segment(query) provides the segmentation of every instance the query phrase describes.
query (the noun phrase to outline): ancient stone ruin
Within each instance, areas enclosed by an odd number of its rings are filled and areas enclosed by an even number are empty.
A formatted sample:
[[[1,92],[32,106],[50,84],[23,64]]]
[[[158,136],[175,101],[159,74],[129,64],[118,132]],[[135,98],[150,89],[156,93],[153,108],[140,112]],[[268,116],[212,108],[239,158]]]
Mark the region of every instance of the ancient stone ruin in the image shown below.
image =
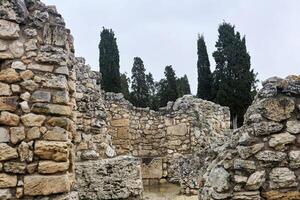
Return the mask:
[[[92,70],[83,59],[75,57],[74,52],[73,39],[62,18],[54,6],[47,6],[38,0],[0,0],[0,199],[39,199],[44,200],[109,199],[143,199],[143,185],[156,184],[167,182],[179,184],[185,194],[199,194],[199,199],[273,199],[300,199],[300,122],[300,76],[291,76],[285,79],[273,78],[266,81],[246,115],[244,126],[233,132],[230,128],[230,117],[228,108],[187,95],[181,98],[156,112],[145,108],[136,108],[120,94],[106,93],[100,89],[101,74]]]

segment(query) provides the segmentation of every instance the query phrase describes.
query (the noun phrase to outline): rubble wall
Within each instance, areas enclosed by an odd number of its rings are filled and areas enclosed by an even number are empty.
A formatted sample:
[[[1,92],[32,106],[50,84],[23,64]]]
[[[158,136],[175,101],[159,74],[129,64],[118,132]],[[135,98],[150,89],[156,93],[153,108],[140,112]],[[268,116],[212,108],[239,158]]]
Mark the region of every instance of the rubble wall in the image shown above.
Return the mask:
[[[156,112],[147,108],[136,108],[131,103],[124,99],[122,94],[106,93],[105,98],[105,104],[108,116],[107,117],[108,130],[112,138],[112,142],[118,155],[132,155],[143,159],[142,174],[145,184],[156,184],[160,181],[176,182],[181,184],[184,193],[196,193],[198,189],[198,176],[192,177],[188,171],[193,171],[192,169],[188,170],[192,165],[186,164],[186,170],[180,170],[180,161],[187,156],[192,155],[214,145],[222,144],[227,140],[227,135],[230,131],[230,116],[229,109],[205,100],[195,98],[191,95],[187,95],[179,99],[175,102],[170,102],[167,107],[163,108]]]
[[[263,88],[260,90],[253,103],[249,108],[245,116],[245,123],[241,128],[234,132],[232,138],[219,153],[218,157],[207,167],[207,171],[204,177],[204,186],[201,190],[199,197],[202,200],[220,199],[259,200],[263,199],[270,200],[281,200],[300,199],[300,95],[300,76],[290,76],[285,79],[275,78],[270,78],[263,83]]]

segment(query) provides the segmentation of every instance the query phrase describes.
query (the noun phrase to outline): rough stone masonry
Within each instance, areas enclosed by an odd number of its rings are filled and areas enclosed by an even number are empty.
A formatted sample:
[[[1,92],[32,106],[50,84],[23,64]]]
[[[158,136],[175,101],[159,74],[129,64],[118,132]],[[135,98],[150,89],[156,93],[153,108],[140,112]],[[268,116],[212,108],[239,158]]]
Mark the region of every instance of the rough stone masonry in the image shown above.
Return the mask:
[[[102,199],[142,199],[143,182],[167,181],[180,183],[184,193],[196,193],[200,188],[199,199],[247,199],[293,200],[300,199],[299,191],[300,173],[300,137],[300,76],[291,76],[285,79],[273,78],[266,81],[246,115],[244,126],[233,133],[229,130],[229,109],[216,104],[186,95],[157,112],[146,109],[134,107],[119,94],[105,93],[100,86],[101,75],[97,72],[92,71],[82,58],[75,58],[74,54],[73,39],[62,18],[54,6],[47,6],[38,0],[0,0],[0,199],[49,200]]]

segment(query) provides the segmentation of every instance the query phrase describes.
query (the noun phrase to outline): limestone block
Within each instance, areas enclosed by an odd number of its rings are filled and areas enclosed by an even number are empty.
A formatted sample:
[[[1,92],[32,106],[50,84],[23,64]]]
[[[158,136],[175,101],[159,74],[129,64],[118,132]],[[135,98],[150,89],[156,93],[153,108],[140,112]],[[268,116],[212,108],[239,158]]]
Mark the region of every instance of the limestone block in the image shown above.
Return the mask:
[[[10,111],[14,112],[17,108],[18,104],[18,100],[19,98],[15,96],[10,96],[12,97],[0,97],[0,111]]]
[[[10,130],[11,142],[14,144],[16,144],[20,142],[25,139],[25,131],[23,126],[19,127],[11,127]]]
[[[30,141],[30,140],[34,140],[40,138],[41,135],[39,127],[33,127],[29,129],[26,134],[26,139]]]
[[[263,149],[264,145],[264,143],[258,143],[260,144],[255,144],[251,146],[238,146],[237,148],[238,152],[242,159],[246,159],[255,154],[261,150]]]
[[[298,150],[292,150],[294,151],[290,151],[289,154],[289,159],[290,163],[289,165],[292,169],[296,169],[300,167],[300,151]]]
[[[19,81],[20,79],[19,73],[17,73],[15,69],[9,68],[5,69],[4,69],[0,71],[0,81],[6,82],[9,83],[14,83]]]
[[[16,149],[11,147],[5,143],[0,143],[0,161],[2,161],[18,158],[18,154]]]
[[[115,127],[124,127],[129,126],[129,119],[120,119],[116,120],[112,120],[111,122],[111,125]]]
[[[53,103],[62,103],[66,104],[68,103],[70,99],[69,97],[69,93],[66,91],[57,91],[53,96]]]
[[[0,20],[0,38],[3,39],[16,39],[20,36],[19,35],[20,28],[18,24],[13,22],[1,19]]]
[[[276,98],[269,98],[265,99],[262,103],[262,116],[266,117],[268,119],[279,122],[286,119],[290,118],[291,114],[293,111],[295,107],[295,104],[292,98],[286,97],[280,97]]]
[[[21,70],[26,70],[26,66],[23,62],[19,61],[14,61],[11,66],[11,68]]]
[[[21,120],[26,127],[42,126],[42,125],[44,122],[46,118],[44,115],[39,115],[31,113],[24,115],[21,117]]]
[[[186,124],[180,124],[176,125],[167,127],[167,135],[183,136],[186,136],[188,133],[188,129]]]
[[[296,138],[295,136],[290,134],[291,133],[285,132],[284,133],[276,134],[272,135],[270,140],[269,141],[269,145],[270,147],[274,147],[276,150],[280,150],[284,149],[287,144],[290,144],[295,142]]]
[[[33,159],[33,153],[29,144],[23,141],[18,147],[18,151],[20,158],[20,160],[24,162],[24,161],[31,162]]]
[[[6,173],[22,174],[25,174],[26,170],[26,164],[22,162],[5,162],[3,168]]]
[[[54,66],[52,65],[39,64],[35,63],[32,63],[28,65],[28,69],[41,71],[48,72],[52,72],[54,68]]]
[[[0,189],[0,199],[7,200],[14,198],[13,197],[12,193],[11,193],[10,189]]]
[[[34,103],[36,104],[33,104],[31,111],[37,113],[53,114],[62,115],[67,115],[67,116],[71,115],[71,111],[72,111],[70,106],[59,105],[55,104],[38,103]]]
[[[214,168],[210,173],[209,178],[209,182],[216,191],[220,193],[223,193],[229,190],[230,189],[229,180],[230,175],[225,169],[221,167],[216,167],[218,168]]]
[[[256,166],[254,161],[249,160],[235,159],[234,162],[234,169],[240,170],[244,170],[243,169],[251,171],[256,169]]]
[[[36,141],[35,145],[34,154],[41,158],[42,159],[58,161],[67,161],[69,156],[69,152],[68,145],[66,142],[50,141]]]
[[[295,187],[298,185],[296,179],[294,172],[287,168],[283,167],[279,168],[276,168],[272,169],[269,175],[270,181],[270,189],[275,189],[284,188]]]
[[[286,125],[287,127],[287,132],[291,133],[292,134],[299,134],[300,132],[300,121],[298,120],[290,120],[292,121],[288,121]]]
[[[70,186],[69,179],[67,174],[62,174],[64,175],[47,176],[39,175],[35,175],[25,176],[24,179],[24,195],[32,196],[45,195],[56,194],[68,192],[70,191]]]
[[[251,174],[247,181],[245,188],[247,188],[249,190],[258,190],[262,185],[264,183],[266,179],[266,175],[265,171],[256,171],[255,173]]]
[[[21,85],[21,86],[27,90],[31,91],[31,92],[36,90],[38,87],[38,85],[35,81],[31,80],[25,80],[19,84]]]
[[[34,76],[33,72],[30,70],[26,70],[21,72],[20,73],[20,77],[24,80],[28,80],[33,78]]]
[[[6,143],[10,142],[10,137],[8,129],[4,128],[5,127],[0,127],[0,143]]]
[[[0,188],[6,188],[15,187],[17,184],[17,176],[13,175],[11,175],[4,173],[0,173]]]
[[[43,133],[43,138],[44,140],[61,141],[67,141],[68,137],[68,134],[65,129],[59,127],[54,127],[52,130],[48,130],[44,135]]]
[[[24,44],[20,41],[17,40],[13,42],[9,45],[9,49],[12,54],[14,57],[15,58],[21,58],[24,54]]]
[[[251,191],[247,192],[237,192],[233,193],[233,195],[232,200],[261,200],[260,193],[259,191]]]
[[[51,174],[59,172],[64,172],[68,170],[69,168],[69,162],[62,162],[46,161],[40,161],[38,165],[38,172],[41,174]]]
[[[299,191],[295,191],[281,192],[277,190],[273,190],[265,192],[264,193],[263,191],[262,196],[269,200],[293,200],[300,199],[300,193]]]
[[[2,83],[0,81],[0,96],[8,96],[12,95],[12,92],[9,85],[8,84]]]
[[[263,150],[265,151],[261,151],[254,156],[259,160],[267,162],[279,162],[285,160],[287,156],[287,154],[283,152],[267,150]]]
[[[281,131],[283,128],[283,124],[275,122],[261,122],[259,123],[254,123],[253,125],[254,133],[259,136],[271,135],[269,134],[274,133]]]

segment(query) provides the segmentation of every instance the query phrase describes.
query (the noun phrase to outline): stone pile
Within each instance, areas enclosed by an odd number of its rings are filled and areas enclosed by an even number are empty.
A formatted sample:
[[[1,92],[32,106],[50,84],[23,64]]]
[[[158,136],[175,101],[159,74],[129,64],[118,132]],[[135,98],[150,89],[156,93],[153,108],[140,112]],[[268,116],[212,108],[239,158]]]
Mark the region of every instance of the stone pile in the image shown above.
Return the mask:
[[[234,132],[232,139],[214,161],[209,166],[205,176],[205,183],[199,196],[200,200],[216,199],[261,200],[259,199],[276,200],[283,200],[300,199],[300,112],[300,76],[290,76],[285,79],[275,78],[270,78],[263,83],[263,88],[260,90],[253,103],[249,108],[245,116],[245,123],[241,128]]]
[[[56,196],[58,194],[69,194],[74,181],[74,162],[72,138],[76,131],[74,114],[75,106],[75,73],[73,69],[73,54],[72,37],[64,26],[64,22],[54,7],[48,7],[39,1],[1,0],[0,9],[0,138],[0,199],[36,199],[40,196],[47,196],[51,198],[65,198],[65,195]]]

